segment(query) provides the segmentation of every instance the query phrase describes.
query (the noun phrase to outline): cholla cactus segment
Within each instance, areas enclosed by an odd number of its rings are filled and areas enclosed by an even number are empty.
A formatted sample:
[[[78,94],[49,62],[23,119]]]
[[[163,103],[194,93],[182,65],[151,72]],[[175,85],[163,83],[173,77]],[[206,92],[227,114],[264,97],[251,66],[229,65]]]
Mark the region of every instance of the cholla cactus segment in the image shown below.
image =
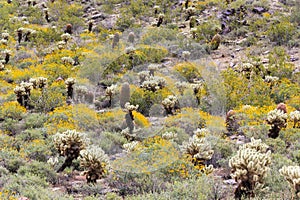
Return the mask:
[[[268,150],[269,146],[261,141],[261,139],[257,139],[257,140],[252,137],[251,140],[251,142],[244,144],[241,148],[241,149],[245,149],[247,148],[256,150],[258,152],[262,153],[266,153]]]
[[[59,161],[57,157],[50,157],[47,161],[48,164],[53,167],[57,164],[58,164]]]
[[[209,160],[211,159],[214,152],[211,148],[210,144],[206,142],[205,138],[199,138],[195,135],[189,139],[189,142],[184,142],[182,146],[181,145],[181,149],[183,153],[192,156],[192,158],[198,160],[196,161],[200,161],[204,162],[205,160]]]
[[[88,141],[83,133],[78,132],[75,130],[68,130],[62,133],[56,133],[54,136],[53,141],[54,139],[54,144],[56,148],[61,156],[65,156],[69,158],[76,158],[79,156],[79,152],[84,149],[85,149],[88,143]]]
[[[205,128],[200,128],[202,129],[197,128],[194,132],[194,135],[199,138],[202,138],[208,135],[209,135],[210,131],[209,130]]]
[[[66,86],[70,86],[69,87],[75,84],[76,82],[77,81],[73,78],[68,78],[65,82]]]
[[[268,171],[269,171],[269,167],[271,163],[271,151],[267,151],[267,146],[259,140],[256,140],[252,138],[250,143],[243,145],[238,151],[236,155],[232,157],[229,161],[229,165],[232,169],[232,173],[231,176],[240,184],[236,190],[236,195],[240,195],[253,196],[256,189],[263,187],[263,181],[266,176]]]
[[[166,84],[166,80],[164,78],[155,76],[150,76],[149,78],[144,81],[141,85],[141,87],[147,90],[155,92],[156,91],[163,88]]]
[[[29,93],[33,88],[33,84],[29,82],[22,82],[19,84],[21,85],[19,86],[24,88],[26,93]]]
[[[149,71],[153,70],[156,71],[154,70],[158,70],[160,65],[158,64],[151,64],[148,66],[148,70],[151,70]]]
[[[74,59],[70,57],[62,57],[61,59],[65,65],[66,64],[74,65],[75,63]]]
[[[44,77],[38,77],[37,80],[37,87],[41,89],[45,87],[47,85],[47,81],[48,79]]]
[[[0,71],[3,71],[5,68],[4,64],[0,62]]]
[[[67,42],[71,39],[71,35],[69,33],[65,33],[61,35],[61,39],[65,42]]]
[[[288,181],[292,189],[299,199],[300,195],[300,166],[283,166],[279,171],[282,176]]]
[[[26,92],[24,87],[20,86],[16,86],[14,89],[14,93],[18,96],[26,95]]]
[[[133,53],[136,49],[132,46],[128,46],[130,47],[126,47],[125,52],[127,54]]]
[[[288,115],[281,110],[277,109],[270,111],[267,116],[267,123],[273,126],[279,126],[277,127],[282,128],[286,127],[286,123],[288,116]]]
[[[261,153],[253,149],[247,148],[243,149],[240,149],[237,154],[229,160],[229,165],[233,170],[232,177],[234,177],[237,181],[240,180],[249,180],[249,176],[253,177],[253,181],[256,182],[262,182],[262,177],[263,178],[265,177],[271,163],[271,152],[269,151],[266,153]],[[257,178],[260,178],[261,180],[257,180]]]
[[[183,51],[182,54],[183,59],[188,60],[190,57],[191,53],[188,51]]]
[[[300,111],[297,110],[290,113],[290,119],[293,121],[294,125],[293,127],[296,128],[300,128]]]
[[[177,133],[171,132],[166,132],[162,134],[162,138],[166,140],[173,140],[177,139],[178,136]]]
[[[86,179],[87,177],[87,182],[90,182],[95,183],[98,178],[103,178],[107,173],[108,175],[109,167],[109,158],[101,148],[95,146],[91,146],[86,149],[80,151],[80,158],[79,156],[80,166],[81,166],[85,169]]]
[[[107,87],[105,92],[106,94],[106,96],[110,96],[110,97],[116,94],[117,92],[117,85],[112,85],[108,87]]]
[[[124,150],[125,148],[125,152],[129,153],[130,152],[134,151],[139,143],[138,141],[132,141],[132,142],[124,144],[123,145]]]
[[[127,111],[131,112],[138,109],[139,105],[132,105],[128,102],[126,102],[124,106]]]
[[[210,166],[206,166],[202,169],[205,174],[211,174],[214,170],[213,165],[208,165]]]
[[[278,81],[280,79],[278,77],[274,76],[265,76],[265,80],[264,78],[265,82],[270,83],[274,83]]]
[[[5,39],[1,39],[0,42],[0,44],[5,45],[9,44],[8,43],[8,40]]]
[[[142,71],[138,73],[139,78],[141,83],[142,83],[146,80],[150,78],[150,72],[148,71]]]
[[[3,32],[1,35],[2,39],[7,40],[8,40],[10,35],[9,34],[8,32]]]
[[[178,101],[177,97],[173,95],[170,95],[162,101],[162,105],[166,108],[172,109],[176,106],[175,105]]]
[[[79,95],[84,95],[88,93],[88,88],[85,86],[77,86],[75,89],[76,93]]]
[[[59,41],[57,44],[57,48],[61,50],[61,49],[65,48],[66,44],[66,42],[64,41]]]

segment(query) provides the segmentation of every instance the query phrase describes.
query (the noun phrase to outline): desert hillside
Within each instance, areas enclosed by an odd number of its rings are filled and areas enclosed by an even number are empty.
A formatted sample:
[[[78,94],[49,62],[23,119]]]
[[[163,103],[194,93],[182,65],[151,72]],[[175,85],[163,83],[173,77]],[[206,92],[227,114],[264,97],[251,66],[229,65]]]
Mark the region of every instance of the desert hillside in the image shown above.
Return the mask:
[[[277,200],[300,199],[300,2],[296,0],[21,0],[0,0],[0,199],[7,200],[214,200],[252,199]]]

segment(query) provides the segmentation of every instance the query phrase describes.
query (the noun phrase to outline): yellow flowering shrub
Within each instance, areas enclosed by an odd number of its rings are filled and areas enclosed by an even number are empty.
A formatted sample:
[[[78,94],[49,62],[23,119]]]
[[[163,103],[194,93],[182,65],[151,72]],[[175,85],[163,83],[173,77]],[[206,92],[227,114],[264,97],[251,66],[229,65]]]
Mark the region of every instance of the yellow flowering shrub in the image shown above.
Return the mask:
[[[26,113],[26,109],[17,102],[15,101],[10,101],[12,102],[7,102],[3,103],[3,104],[0,108],[0,118],[7,119],[5,118],[10,118],[18,120],[22,119],[23,115]]]
[[[81,131],[95,130],[98,126],[99,128],[99,123],[97,114],[94,110],[87,107],[87,106],[83,104],[79,104],[77,105],[65,105],[57,108],[52,112],[49,113],[49,120],[44,124],[47,128],[48,134],[55,134],[56,132],[63,131],[69,129],[71,130],[74,129]]]
[[[99,113],[98,116],[99,122],[101,129],[106,130],[112,130],[120,129],[121,126],[124,120],[125,120],[125,116],[126,112],[124,112],[121,108],[117,108],[101,113]]]
[[[192,82],[193,80],[193,79],[201,77],[201,72],[199,68],[199,67],[196,66],[196,64],[188,62],[182,62],[184,63],[179,63],[174,66],[173,69],[174,70],[186,79],[187,81]]]
[[[117,171],[123,171],[134,173],[150,173],[164,168],[179,159],[179,153],[172,143],[170,141],[162,139],[160,136],[153,136],[155,137],[148,138],[143,141],[138,148],[135,148],[135,150],[127,155],[128,156],[115,160],[112,164],[112,168]]]
[[[149,127],[150,125],[150,123],[148,119],[142,114],[136,111],[133,111],[132,113],[134,118],[135,124],[141,127]]]

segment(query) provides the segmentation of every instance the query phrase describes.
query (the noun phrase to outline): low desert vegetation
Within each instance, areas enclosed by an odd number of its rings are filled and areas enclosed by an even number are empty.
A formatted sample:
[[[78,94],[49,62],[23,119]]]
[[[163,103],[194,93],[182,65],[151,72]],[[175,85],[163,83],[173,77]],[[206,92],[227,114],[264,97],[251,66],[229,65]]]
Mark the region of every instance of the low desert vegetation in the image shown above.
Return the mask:
[[[272,0],[156,0],[109,0],[80,1],[76,0],[24,0],[20,1],[0,0],[0,199],[19,200],[56,200],[73,199],[92,200],[113,199],[144,200],[195,199],[199,200],[244,199],[300,199],[300,57],[299,53],[300,31],[300,3],[295,0],[276,1]]]

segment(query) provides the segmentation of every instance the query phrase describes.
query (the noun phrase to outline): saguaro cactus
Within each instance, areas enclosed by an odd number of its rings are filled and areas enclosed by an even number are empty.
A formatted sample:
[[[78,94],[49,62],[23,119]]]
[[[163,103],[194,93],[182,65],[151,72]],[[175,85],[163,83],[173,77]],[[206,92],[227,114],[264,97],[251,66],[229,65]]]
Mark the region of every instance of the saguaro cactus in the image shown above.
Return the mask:
[[[126,83],[123,83],[121,88],[120,95],[120,104],[121,108],[125,108],[126,101],[127,102],[131,101],[130,100],[130,87],[129,83],[125,82]]]

